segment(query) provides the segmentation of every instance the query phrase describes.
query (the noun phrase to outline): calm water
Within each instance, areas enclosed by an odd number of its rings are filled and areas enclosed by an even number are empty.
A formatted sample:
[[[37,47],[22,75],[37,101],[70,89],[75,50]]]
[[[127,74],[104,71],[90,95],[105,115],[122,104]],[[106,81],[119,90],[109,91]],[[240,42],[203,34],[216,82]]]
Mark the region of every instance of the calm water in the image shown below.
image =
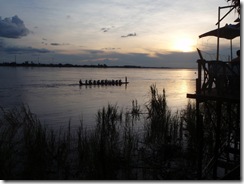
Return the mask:
[[[69,121],[74,125],[78,125],[82,119],[86,126],[93,126],[95,122],[97,110],[108,104],[116,104],[125,110],[132,107],[132,100],[137,100],[142,109],[149,98],[150,85],[155,84],[160,94],[165,88],[168,105],[174,111],[185,107],[188,101],[186,94],[195,92],[195,80],[197,76],[195,69],[117,69],[89,68],[46,68],[0,67],[0,106],[9,108],[23,104],[28,104],[32,112],[36,114],[43,123],[56,126],[66,126]],[[125,80],[126,75],[130,83],[126,86],[102,86],[80,87],[78,84],[79,79],[90,79],[94,80],[103,79]]]

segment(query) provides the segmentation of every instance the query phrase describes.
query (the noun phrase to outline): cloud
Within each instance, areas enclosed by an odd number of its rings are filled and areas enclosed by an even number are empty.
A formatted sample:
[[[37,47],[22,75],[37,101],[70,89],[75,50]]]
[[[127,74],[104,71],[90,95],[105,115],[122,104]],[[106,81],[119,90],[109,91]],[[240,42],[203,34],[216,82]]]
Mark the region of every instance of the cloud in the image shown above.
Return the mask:
[[[62,44],[56,43],[50,43],[50,45],[54,46],[58,46]]]
[[[3,48],[4,44],[4,43],[3,39],[0,39],[0,48]]]
[[[198,59],[197,54],[196,52],[186,53],[179,52],[175,52],[173,53],[163,54],[157,53],[156,52],[155,57],[151,57],[151,56],[145,53],[130,53],[126,54],[118,53],[114,53],[108,56],[115,58],[119,58],[114,62],[110,62],[111,65],[129,65],[142,66],[146,66],[151,67],[149,66],[162,67],[167,67],[188,68],[196,68],[197,66],[196,60]]]
[[[115,62],[119,59],[117,58],[111,58],[105,57],[101,57],[101,58],[87,59],[83,59],[82,62],[87,62],[91,64],[95,64],[94,63],[98,64],[103,63],[107,63],[108,65],[108,62]]]
[[[106,32],[110,31],[109,30],[109,28],[101,28],[101,31]]]
[[[67,43],[50,43],[50,45],[55,46],[70,45]]]
[[[109,66],[122,66],[127,65],[140,66],[153,67],[151,66],[158,67],[167,67],[188,68],[197,68],[197,62],[198,57],[197,52],[191,52],[187,53],[179,52],[175,52],[159,53],[155,51],[154,57],[147,53],[124,53],[116,52],[116,50],[112,50],[112,52],[107,52],[106,49],[102,50],[88,50],[84,49],[78,54],[65,54],[56,52],[51,54],[56,60],[62,63],[66,63],[68,62],[74,64],[86,65],[95,64],[93,65],[100,64],[105,64]]]
[[[156,52],[154,57],[151,57],[150,54],[146,53],[120,53],[115,51],[108,54],[106,51],[96,50],[82,50],[86,52],[81,54],[67,55],[60,55],[56,57],[61,61],[64,60],[68,60],[75,64],[106,64],[109,66],[121,66],[128,65],[141,66],[145,66],[152,67],[150,66],[161,67],[167,67],[188,68],[197,68],[197,62],[196,62],[198,58],[197,52],[190,52],[188,53],[178,52],[158,53]]]
[[[112,29],[116,27],[114,26],[108,26],[110,27],[105,27],[101,28],[102,33],[103,32],[107,32]]]
[[[152,57],[147,53],[123,53],[117,52],[113,48],[108,48],[103,50],[90,50],[82,49],[79,54],[67,54],[56,52],[51,51],[46,49],[40,49],[29,47],[5,47],[4,42],[0,40],[0,54],[7,59],[7,55],[16,54],[22,54],[24,56],[20,62],[24,62],[26,58],[26,56],[31,55],[40,54],[45,54],[45,56],[41,62],[44,63],[49,63],[51,58],[55,58],[55,62],[56,61],[63,63],[79,64],[81,65],[88,64],[86,65],[95,64],[106,64],[109,66],[121,66],[128,65],[141,66],[145,66],[152,67],[150,66],[161,67],[174,67],[181,68],[179,67],[188,68],[197,68],[197,62],[196,62],[199,57],[196,52],[182,53],[184,52],[177,52],[159,53],[155,52],[154,57]],[[111,50],[113,52],[108,52],[105,50]]]
[[[25,26],[24,22],[16,15],[11,18],[7,18],[3,19],[0,17],[0,37],[13,38],[20,38],[24,36],[27,36],[30,32]]]
[[[102,50],[120,50],[122,48],[116,48],[112,47],[114,48],[102,48]]]
[[[124,38],[128,37],[137,36],[137,34],[135,33],[130,33],[126,35],[122,35],[121,37]]]
[[[41,53],[39,54],[44,53],[50,53],[52,52],[48,50],[43,48],[41,49],[29,47],[17,47],[13,46],[11,47],[2,47],[0,50],[1,52],[1,50],[8,54],[32,54]]]

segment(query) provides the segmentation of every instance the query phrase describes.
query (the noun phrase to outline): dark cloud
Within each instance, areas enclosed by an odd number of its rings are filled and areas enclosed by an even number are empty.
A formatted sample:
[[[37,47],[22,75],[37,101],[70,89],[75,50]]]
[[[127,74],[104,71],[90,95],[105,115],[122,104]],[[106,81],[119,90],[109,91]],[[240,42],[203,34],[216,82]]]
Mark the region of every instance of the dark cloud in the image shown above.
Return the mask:
[[[79,54],[70,56],[74,59],[68,59],[71,60],[76,64],[106,64],[109,66],[117,66],[132,65],[136,66],[161,67],[165,67],[188,68],[196,68],[197,66],[197,62],[196,62],[198,58],[197,52],[191,52],[187,53],[179,52],[173,52],[165,54],[160,53],[156,53],[153,57],[151,56],[147,53],[120,53],[115,51],[108,54],[106,51],[92,50],[85,50],[86,52],[82,54],[78,55]],[[62,60],[66,57],[68,57],[68,55],[64,56],[64,55],[59,57],[61,61]]]
[[[3,19],[0,17],[0,37],[13,38],[20,38],[24,36],[27,36],[30,32],[25,26],[23,21],[16,15],[11,18],[7,18]]]
[[[0,49],[3,48],[4,44],[4,43],[3,39],[0,39]]]
[[[50,45],[55,46],[70,45],[68,44],[70,43],[50,43]]]
[[[120,48],[102,48],[102,50],[118,50],[122,48]]]
[[[107,26],[109,27],[105,27],[101,28],[102,33],[103,32],[107,32],[116,27],[114,26]]]
[[[135,33],[130,33],[126,35],[122,35],[121,37],[124,38],[128,37],[137,36],[137,34]]]
[[[106,27],[100,29],[102,30],[100,31],[107,32],[111,29],[109,28],[104,28]]]
[[[42,44],[47,45],[47,43],[43,42],[41,42]]]
[[[8,47],[6,48],[4,43],[2,43],[0,38],[0,53],[3,58],[7,58],[7,55],[16,54],[22,54],[22,61],[19,56],[19,62],[24,62],[28,55],[34,55],[45,54],[46,58],[43,55],[41,63],[50,63],[50,58],[55,58],[55,62],[56,61],[63,63],[79,64],[81,65],[88,64],[86,65],[95,64],[105,64],[109,66],[122,66],[127,65],[155,67],[167,67],[188,68],[197,68],[197,62],[196,62],[199,57],[196,52],[182,53],[184,52],[174,52],[165,54],[161,53],[155,53],[153,57],[146,53],[120,53],[115,51],[107,53],[106,50],[82,50],[82,54],[64,54],[56,52],[52,52],[46,49],[38,49],[30,47],[21,48],[19,47]]]
[[[42,38],[43,41],[41,43],[45,45],[48,45],[47,40],[46,38]]]
[[[94,55],[99,55],[104,54],[104,51],[98,50],[84,50],[89,56],[89,54]]]
[[[183,53],[181,52],[175,52],[167,54],[156,53],[154,57],[152,57],[149,55],[145,53],[131,53],[125,54],[115,53],[110,55],[110,57],[115,57],[119,59],[115,62],[110,64],[112,65],[116,65],[116,63],[120,65],[129,65],[142,66],[146,66],[151,67],[149,66],[162,67],[167,67],[188,68],[196,68],[197,66],[196,60],[198,59],[197,54],[196,52]]]
[[[28,54],[43,53],[50,53],[52,52],[48,50],[43,48],[41,49],[29,47],[16,47],[12,46],[14,47],[2,47],[1,50],[7,54]]]
[[[50,45],[54,46],[58,46],[62,44],[56,43],[50,43]]]

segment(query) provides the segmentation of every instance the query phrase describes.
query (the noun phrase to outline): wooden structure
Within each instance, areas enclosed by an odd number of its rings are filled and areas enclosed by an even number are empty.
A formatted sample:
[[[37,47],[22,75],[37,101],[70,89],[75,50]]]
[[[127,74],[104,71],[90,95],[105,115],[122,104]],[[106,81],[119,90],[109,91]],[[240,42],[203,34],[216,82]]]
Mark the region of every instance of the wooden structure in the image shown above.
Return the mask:
[[[209,36],[217,36],[217,56],[215,61],[205,61],[203,58],[199,49],[198,51],[200,58],[197,62],[198,64],[198,77],[196,80],[196,94],[187,94],[187,98],[191,98],[196,100],[196,123],[197,139],[198,179],[231,179],[240,180],[240,62],[224,62],[219,60],[219,39],[223,38],[232,40],[234,38],[240,36],[240,23],[234,26],[226,26],[220,29],[220,23],[232,10],[236,8],[233,4],[232,6],[218,7],[218,22],[215,24],[218,26],[217,30],[210,31],[198,37]],[[226,8],[231,8],[221,19],[220,16],[220,11]],[[231,59],[232,57],[232,41],[231,43]]]
[[[196,94],[187,94],[187,98],[191,98],[196,99],[197,132],[198,138],[198,179],[215,179],[227,177],[237,178],[229,175],[238,174],[240,171],[240,63],[236,63],[217,61],[206,61],[202,59],[197,61],[198,65],[198,77],[196,80]],[[204,130],[207,123],[208,127],[212,127],[213,143],[213,150],[206,153],[206,136]],[[221,165],[225,167],[224,174],[219,174]]]

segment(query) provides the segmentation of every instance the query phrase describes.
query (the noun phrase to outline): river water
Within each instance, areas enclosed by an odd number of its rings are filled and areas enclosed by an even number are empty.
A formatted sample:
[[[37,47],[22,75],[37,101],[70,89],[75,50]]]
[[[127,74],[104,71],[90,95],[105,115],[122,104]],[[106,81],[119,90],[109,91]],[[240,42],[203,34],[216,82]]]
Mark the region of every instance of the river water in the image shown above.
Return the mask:
[[[142,110],[150,95],[150,86],[155,83],[159,93],[163,94],[163,89],[165,89],[168,106],[174,111],[184,108],[189,100],[185,97],[187,93],[195,93],[195,80],[197,77],[197,69],[150,69],[118,68],[71,68],[39,67],[0,67],[0,106],[4,108],[12,108],[23,104],[28,105],[33,113],[37,115],[41,122],[49,125],[58,127],[66,126],[70,121],[72,125],[79,125],[81,120],[88,127],[94,126],[96,117],[97,110],[109,104],[116,105],[124,111],[131,108],[132,104],[132,100],[137,100]],[[79,79],[86,80],[99,80],[104,79],[113,80],[120,80],[124,81],[126,76],[130,84],[118,86],[78,86]]]

